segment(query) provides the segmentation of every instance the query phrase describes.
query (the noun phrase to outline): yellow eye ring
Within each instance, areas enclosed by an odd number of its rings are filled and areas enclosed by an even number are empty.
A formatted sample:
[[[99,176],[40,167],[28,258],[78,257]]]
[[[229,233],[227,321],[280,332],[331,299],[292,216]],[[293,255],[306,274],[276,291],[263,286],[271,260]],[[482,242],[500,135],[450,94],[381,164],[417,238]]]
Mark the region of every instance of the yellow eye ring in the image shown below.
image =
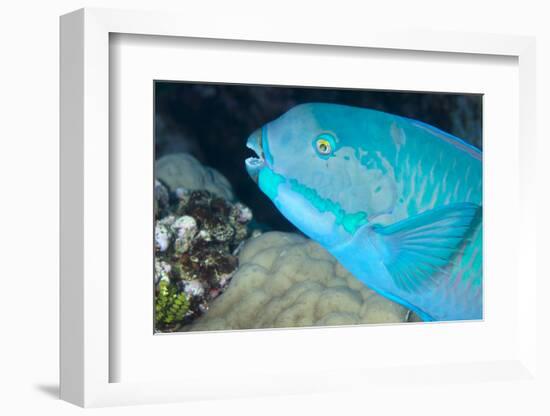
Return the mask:
[[[321,154],[326,155],[330,154],[332,152],[332,148],[331,144],[328,140],[320,138],[316,142],[316,147],[317,151]]]

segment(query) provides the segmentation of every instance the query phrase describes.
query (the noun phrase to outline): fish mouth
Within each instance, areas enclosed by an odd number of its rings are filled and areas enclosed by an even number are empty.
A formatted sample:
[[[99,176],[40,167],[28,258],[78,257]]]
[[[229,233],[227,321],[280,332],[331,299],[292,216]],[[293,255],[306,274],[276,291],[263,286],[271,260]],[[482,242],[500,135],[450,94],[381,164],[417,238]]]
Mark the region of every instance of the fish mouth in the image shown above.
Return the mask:
[[[248,157],[245,161],[246,170],[252,179],[257,183],[260,170],[265,166],[265,162],[263,149],[262,144],[262,130],[258,129],[250,135],[245,146],[256,153],[256,157]]]

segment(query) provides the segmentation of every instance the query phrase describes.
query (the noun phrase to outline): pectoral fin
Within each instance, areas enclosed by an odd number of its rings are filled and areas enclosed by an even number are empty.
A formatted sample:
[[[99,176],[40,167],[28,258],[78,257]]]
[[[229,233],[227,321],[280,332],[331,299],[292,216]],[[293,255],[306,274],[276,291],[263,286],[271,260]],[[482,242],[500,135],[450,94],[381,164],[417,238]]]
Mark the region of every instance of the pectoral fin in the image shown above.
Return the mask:
[[[399,288],[409,292],[416,292],[424,288],[437,284],[439,277],[444,276],[447,268],[452,262],[457,250],[468,237],[472,229],[481,220],[481,207],[475,204],[467,203],[459,203],[431,210],[391,225],[374,227],[371,238],[375,246],[379,251],[386,268]]]

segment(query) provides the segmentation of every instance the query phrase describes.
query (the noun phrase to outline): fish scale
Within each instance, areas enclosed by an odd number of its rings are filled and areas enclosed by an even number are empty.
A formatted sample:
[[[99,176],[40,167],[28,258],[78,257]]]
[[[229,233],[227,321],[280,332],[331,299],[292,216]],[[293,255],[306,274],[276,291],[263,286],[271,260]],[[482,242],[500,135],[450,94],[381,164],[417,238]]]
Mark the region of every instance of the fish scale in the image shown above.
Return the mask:
[[[469,164],[465,169],[463,178],[451,174],[456,165],[456,160],[446,166],[442,165],[442,157],[436,157],[437,162],[433,166],[434,170],[436,167],[444,169],[444,180],[447,188],[451,187],[454,191],[450,193],[439,192],[437,185],[435,183],[431,193],[426,187],[423,192],[419,186],[421,174],[412,175],[409,164],[409,170],[404,170],[400,180],[404,182],[414,180],[415,184],[409,184],[408,188],[414,191],[416,186],[417,190],[413,194],[417,194],[416,201],[420,201],[425,202],[417,205],[414,212],[409,212],[409,215],[414,215],[417,211],[421,212],[427,210],[432,209],[437,206],[457,202],[470,202],[481,203],[481,181],[479,177],[473,177],[472,183],[467,182],[472,168]],[[460,277],[462,281],[472,280],[474,284],[480,285],[481,279],[481,274],[476,272],[480,266],[472,267],[476,259],[481,259],[481,224],[479,224],[474,233],[471,244],[466,244],[460,259],[451,270],[451,283],[455,278]],[[433,199],[434,193],[437,197],[425,204],[427,200],[426,196],[431,194]]]

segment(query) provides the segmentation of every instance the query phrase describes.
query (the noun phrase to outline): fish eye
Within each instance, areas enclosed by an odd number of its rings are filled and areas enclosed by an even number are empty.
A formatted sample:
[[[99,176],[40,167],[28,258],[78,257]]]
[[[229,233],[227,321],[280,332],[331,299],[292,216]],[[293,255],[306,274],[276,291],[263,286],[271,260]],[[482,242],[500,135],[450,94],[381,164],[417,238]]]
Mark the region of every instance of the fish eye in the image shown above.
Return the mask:
[[[337,148],[336,143],[336,138],[330,133],[326,132],[320,134],[315,137],[311,143],[314,149],[318,156],[322,159],[328,159],[333,155]]]
[[[332,152],[332,148],[331,143],[327,140],[323,138],[319,138],[316,142],[316,148],[319,153],[323,155],[327,155],[331,153]]]

